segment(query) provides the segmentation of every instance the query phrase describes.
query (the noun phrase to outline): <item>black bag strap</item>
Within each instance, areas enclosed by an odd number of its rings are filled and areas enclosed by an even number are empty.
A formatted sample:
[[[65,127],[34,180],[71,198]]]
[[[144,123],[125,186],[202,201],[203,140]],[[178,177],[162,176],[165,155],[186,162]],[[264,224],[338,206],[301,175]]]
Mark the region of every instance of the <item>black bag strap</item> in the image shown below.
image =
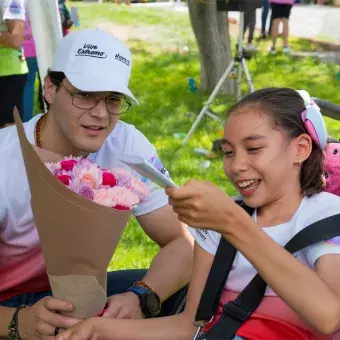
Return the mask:
[[[231,270],[237,251],[225,238],[221,237],[217,251],[215,255],[213,263],[209,273],[203,293],[202,293],[195,319],[197,321],[210,321],[217,311],[219,306],[219,302],[227,279]],[[247,207],[240,201],[236,202],[252,216],[254,209]]]
[[[219,321],[204,335],[204,339],[224,340],[231,339],[239,328],[250,316],[258,307],[262,300],[267,286],[265,282],[258,273],[247,286],[239,295],[235,301],[231,301],[223,306],[223,313]],[[340,214],[338,214],[316,222],[305,228],[298,233],[288,242],[284,248],[292,254],[316,243],[330,239],[340,235]],[[211,299],[209,302],[213,307],[201,305],[200,303],[196,316],[196,321],[198,321],[197,316],[204,315],[209,317],[201,320],[209,321],[216,314],[222,292],[217,292],[214,286],[208,286],[208,279],[203,293],[208,289],[215,292],[215,295],[211,294]],[[213,265],[214,273],[212,269],[209,275],[228,277],[229,273],[221,273],[222,268]],[[208,310],[213,313],[208,315]],[[220,242],[221,248],[224,243]],[[221,287],[223,291],[224,283]],[[205,310],[205,314],[201,312]]]

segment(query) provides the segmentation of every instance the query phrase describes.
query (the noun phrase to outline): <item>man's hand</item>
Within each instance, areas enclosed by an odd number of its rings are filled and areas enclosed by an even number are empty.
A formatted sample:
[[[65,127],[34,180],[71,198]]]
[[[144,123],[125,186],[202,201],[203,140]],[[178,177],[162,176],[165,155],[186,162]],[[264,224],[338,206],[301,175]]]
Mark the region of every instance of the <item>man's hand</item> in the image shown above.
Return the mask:
[[[71,303],[50,297],[45,297],[30,307],[20,310],[18,317],[19,326],[18,330],[20,335],[23,340],[41,339],[46,340],[54,339],[55,328],[57,327],[61,329],[68,329],[82,320],[75,319],[58,314],[56,312],[68,312],[72,311],[73,307]]]
[[[127,292],[122,294],[118,294],[110,297],[108,300],[108,307],[106,311],[103,315],[103,317],[111,318],[124,319],[140,319],[144,318],[140,305],[139,297],[132,292]]]

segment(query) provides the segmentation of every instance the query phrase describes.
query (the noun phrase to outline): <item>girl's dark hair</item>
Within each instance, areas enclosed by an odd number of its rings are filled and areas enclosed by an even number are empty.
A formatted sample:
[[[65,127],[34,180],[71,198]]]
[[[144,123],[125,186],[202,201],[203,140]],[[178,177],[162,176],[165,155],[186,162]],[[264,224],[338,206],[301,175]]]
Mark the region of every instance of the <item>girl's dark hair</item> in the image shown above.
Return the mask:
[[[52,83],[56,86],[57,90],[58,91],[60,87],[60,83],[66,78],[65,74],[62,72],[58,72],[49,70],[48,69],[47,74],[50,78]],[[44,101],[46,105],[47,109],[49,109],[50,105],[46,100],[44,96]]]
[[[304,101],[298,92],[289,88],[266,88],[253,92],[245,97],[229,109],[228,114],[235,113],[250,107],[256,107],[269,116],[279,128],[283,130],[290,139],[297,137],[304,133],[308,133],[304,126],[301,115],[305,108]],[[308,159],[303,162],[300,177],[300,181],[303,195],[311,196],[316,193],[323,191],[323,183],[322,179],[323,171],[323,152],[313,140],[312,151]]]

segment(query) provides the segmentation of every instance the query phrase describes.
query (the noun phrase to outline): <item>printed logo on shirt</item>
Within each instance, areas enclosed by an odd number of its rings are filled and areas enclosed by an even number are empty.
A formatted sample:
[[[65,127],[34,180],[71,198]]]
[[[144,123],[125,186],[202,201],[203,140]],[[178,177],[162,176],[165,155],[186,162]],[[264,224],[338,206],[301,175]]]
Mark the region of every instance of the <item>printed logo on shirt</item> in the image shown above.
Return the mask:
[[[166,169],[161,161],[157,156],[153,156],[149,161],[150,164],[152,165],[160,172],[168,178],[170,179],[170,175],[168,171]],[[145,182],[148,180],[146,177],[142,177],[142,181]]]
[[[88,57],[99,58],[103,59],[107,58],[107,54],[104,52],[99,50],[98,47],[98,46],[86,43],[85,43],[83,47],[78,49],[76,56],[81,56]]]
[[[21,14],[23,9],[20,3],[20,1],[17,1],[14,0],[10,1],[9,5],[8,9],[9,7],[9,12],[13,14],[17,14],[15,15]]]
[[[207,239],[208,231],[204,229],[196,229],[196,232],[198,235],[202,240],[203,241],[205,241]]]
[[[338,237],[335,237],[329,240],[325,241],[326,244],[332,246],[337,245],[335,246],[340,246],[340,236],[336,236]]]

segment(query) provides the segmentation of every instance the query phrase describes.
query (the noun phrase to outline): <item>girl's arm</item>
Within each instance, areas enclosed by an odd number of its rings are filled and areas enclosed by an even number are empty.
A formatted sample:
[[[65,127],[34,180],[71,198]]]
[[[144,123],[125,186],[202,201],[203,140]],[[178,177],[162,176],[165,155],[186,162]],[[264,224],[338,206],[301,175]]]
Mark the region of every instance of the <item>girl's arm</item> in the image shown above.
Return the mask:
[[[319,260],[315,271],[299,261],[263,232],[251,218],[242,213],[236,222],[239,228],[228,229],[223,235],[230,242],[251,262],[261,276],[268,284],[275,293],[291,307],[296,312],[318,331],[324,334],[331,334],[336,330],[340,323],[340,255],[326,255]]]
[[[214,257],[195,243],[194,254],[194,267],[187,297],[185,311],[179,315],[142,320],[129,320],[125,319],[121,320],[105,318],[92,318],[87,320],[64,332],[57,337],[57,340],[68,340],[72,339],[83,340],[88,340],[96,338],[103,340],[109,340],[113,339],[122,340],[191,340],[198,329],[193,324],[193,323],[199,301],[207,279]]]

